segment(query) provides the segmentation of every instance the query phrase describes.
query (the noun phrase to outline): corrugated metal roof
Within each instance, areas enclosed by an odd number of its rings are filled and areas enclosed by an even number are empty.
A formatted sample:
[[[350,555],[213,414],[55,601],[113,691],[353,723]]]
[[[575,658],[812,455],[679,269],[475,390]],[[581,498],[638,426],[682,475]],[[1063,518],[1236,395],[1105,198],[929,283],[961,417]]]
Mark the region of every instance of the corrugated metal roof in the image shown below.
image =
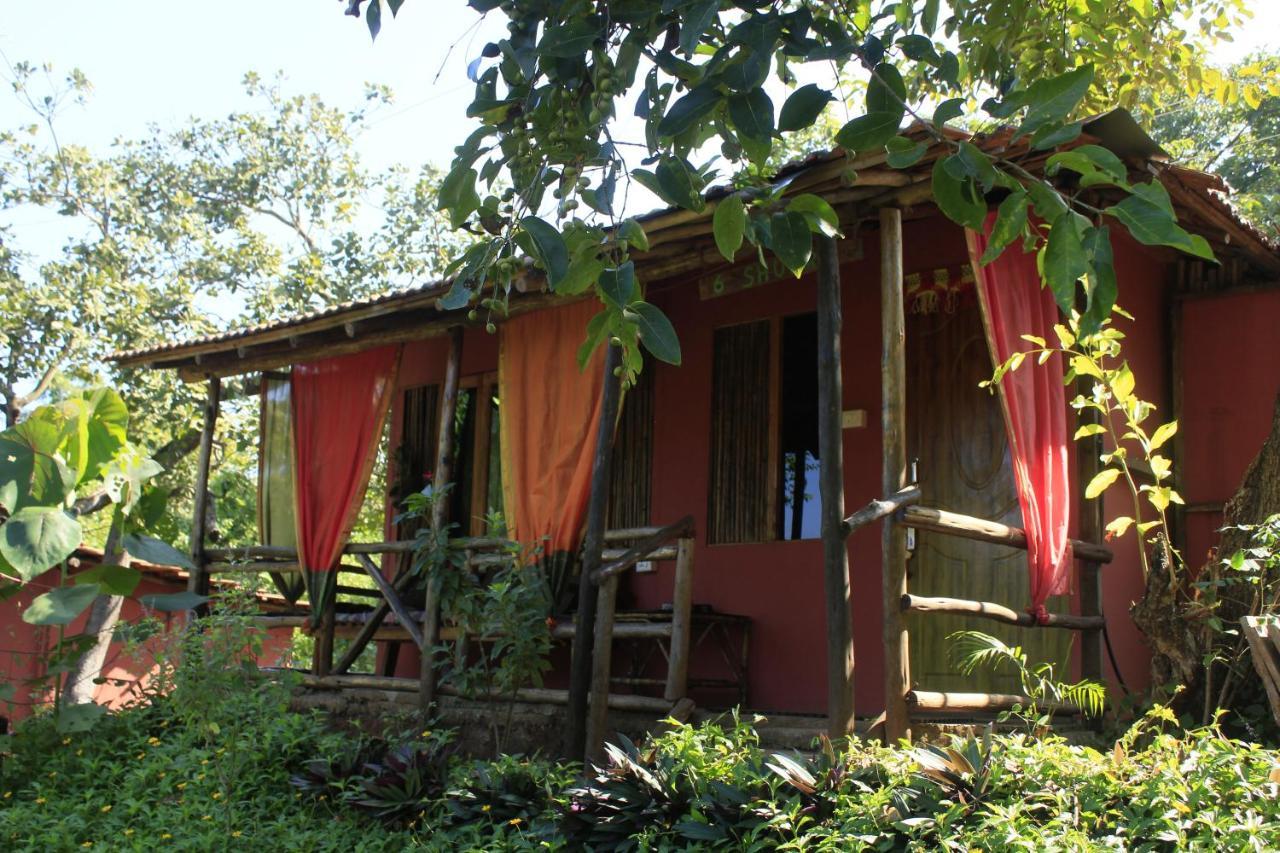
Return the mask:
[[[400,307],[412,303],[429,304],[448,290],[452,280],[444,279],[416,287],[389,291],[378,296],[336,304],[319,310],[272,322],[237,328],[202,337],[113,353],[109,358],[113,361],[135,363],[151,360],[172,360],[180,357],[183,351],[222,343],[229,344],[270,333],[290,330],[330,319],[336,327],[343,316],[366,311],[383,305]],[[1126,110],[1116,109],[1085,122],[1085,131],[1122,156],[1141,157],[1158,164],[1157,169],[1173,173],[1223,215],[1229,218],[1273,254],[1280,256],[1280,245],[1274,236],[1264,234],[1240,216],[1228,202],[1229,188],[1218,176],[1166,163],[1167,155],[1142,129]],[[774,183],[786,181],[816,166],[833,162],[846,156],[842,148],[816,152],[783,165],[775,174]],[[947,135],[974,140],[980,147],[998,151],[1010,138],[1011,128],[1000,128],[989,134],[968,134],[948,128]],[[682,208],[673,206],[655,209],[634,218],[645,223],[682,212]],[[728,184],[714,186],[703,195],[709,202],[734,191]],[[925,137],[931,132],[917,121],[902,131],[904,136]]]

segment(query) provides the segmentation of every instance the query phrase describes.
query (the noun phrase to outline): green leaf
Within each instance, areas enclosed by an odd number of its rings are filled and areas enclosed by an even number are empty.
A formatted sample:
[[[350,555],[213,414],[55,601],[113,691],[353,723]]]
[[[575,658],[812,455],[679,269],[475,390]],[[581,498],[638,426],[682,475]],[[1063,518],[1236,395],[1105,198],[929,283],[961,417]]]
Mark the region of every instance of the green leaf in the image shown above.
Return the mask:
[[[545,57],[570,59],[581,56],[591,50],[594,43],[602,34],[586,17],[572,17],[564,24],[548,28],[537,46],[537,52]]]
[[[1029,200],[1025,192],[1019,191],[1011,194],[1000,204],[987,246],[980,260],[980,264],[986,265],[996,260],[1010,244],[1017,240],[1026,226]]]
[[[899,122],[905,111],[906,89],[902,76],[894,65],[883,62],[875,66],[867,87],[867,114],[886,113],[897,115]]]
[[[909,167],[918,162],[927,150],[927,144],[923,141],[913,141],[901,136],[894,136],[888,140],[885,146],[887,153],[886,162],[890,167],[900,169]]]
[[[1176,434],[1178,427],[1178,421],[1172,421],[1162,425],[1156,429],[1150,440],[1150,450],[1154,451],[1162,446],[1171,438]]]
[[[144,607],[163,612],[177,612],[194,610],[208,602],[210,598],[187,591],[177,593],[145,595],[138,600]]]
[[[962,169],[964,174],[970,176],[978,182],[984,190],[989,190],[995,185],[997,174],[990,157],[971,143],[967,142],[961,142],[957,153],[951,159],[952,163]]]
[[[694,88],[670,106],[657,126],[658,134],[663,137],[670,137],[678,135],[691,128],[700,120],[714,110],[722,100],[721,94],[711,85],[704,84]]]
[[[475,169],[463,163],[452,169],[441,183],[437,193],[437,209],[447,213],[453,228],[459,228],[473,212],[480,208],[481,202],[476,189],[478,174]]]
[[[610,327],[610,319],[614,312],[607,308],[592,317],[587,326],[585,339],[579,348],[576,357],[577,365],[580,371],[585,370],[588,363],[594,351],[605,337]]]
[[[81,525],[58,507],[27,506],[14,513],[0,528],[0,555],[17,571],[24,581],[29,581],[71,556],[81,543]]]
[[[1177,223],[1175,214],[1167,192],[1159,182],[1154,180],[1148,183],[1133,185],[1131,195],[1119,203],[1105,209],[1105,213],[1119,220],[1139,242],[1149,245],[1161,245],[1173,247],[1189,254],[1209,260],[1215,260],[1212,250],[1202,236],[1187,233]]]
[[[65,423],[60,413],[51,407],[41,407],[24,421],[0,434],[0,503],[12,512],[29,504],[46,506],[61,505],[75,487],[76,475],[64,462],[58,450],[62,442]]]
[[[1106,533],[1115,538],[1123,536],[1134,522],[1133,518],[1126,516],[1121,516],[1108,523],[1105,528]]]
[[[371,36],[371,40],[375,40],[380,32],[381,22],[381,11],[380,0],[370,0],[365,11],[365,18],[367,26]]]
[[[839,145],[856,152],[861,152],[882,146],[898,133],[901,117],[901,113],[877,112],[864,115],[854,119],[843,126],[834,139]]]
[[[99,594],[98,587],[94,585],[59,587],[36,597],[22,614],[23,621],[32,625],[67,625],[76,619],[93,601]]]
[[[109,564],[101,564],[75,574],[73,580],[76,585],[97,585],[100,593],[107,595],[129,596],[134,592],[142,577],[141,572],[124,566]]]
[[[952,98],[942,101],[935,110],[933,117],[933,124],[938,128],[942,128],[948,122],[962,115],[964,103],[963,99],[957,98]]]
[[[131,596],[142,579],[142,573],[136,569],[131,569],[127,566],[116,566],[108,564],[102,564],[76,574],[72,581],[78,585],[96,584],[103,596]]]
[[[806,193],[799,195],[792,199],[788,205],[787,210],[801,214],[805,219],[811,231],[830,237],[836,237],[840,236],[838,215],[826,200],[814,194]]]
[[[814,84],[808,84],[793,91],[782,106],[776,128],[781,132],[795,131],[812,126],[827,104],[834,99],[830,92]]]
[[[619,225],[617,233],[618,238],[626,240],[629,245],[642,252],[649,251],[649,240],[643,227],[634,219],[627,219]]]
[[[1046,281],[1051,290],[1060,309],[1068,315],[1074,304],[1075,289],[1078,281],[1089,271],[1088,260],[1082,244],[1076,214],[1069,211],[1058,216],[1051,227],[1044,251],[1043,272]]]
[[[1026,190],[1032,202],[1036,215],[1047,222],[1053,222],[1062,213],[1069,209],[1067,203],[1059,193],[1051,187],[1043,182],[1038,180],[1027,183]]]
[[[1027,91],[1025,101],[1029,105],[1018,134],[1031,133],[1049,123],[1066,119],[1087,93],[1094,77],[1094,67],[1089,63],[1055,77],[1039,80],[1032,84]]]
[[[986,201],[979,192],[972,178],[958,178],[947,169],[947,162],[955,160],[953,156],[935,162],[932,175],[932,186],[934,198],[939,208],[948,218],[975,231],[982,230],[987,211]]]
[[[554,292],[568,272],[569,260],[567,247],[560,232],[550,224],[536,216],[531,215],[520,219],[520,226],[532,239],[535,258],[546,273],[550,287]]]
[[[1086,488],[1084,496],[1088,499],[1095,499],[1104,493],[1120,476],[1120,470],[1113,468],[1106,468],[1095,475]]]
[[[657,184],[661,191],[660,195],[669,202],[689,210],[700,211],[706,206],[701,194],[701,180],[687,161],[679,157],[664,156],[658,165],[655,174]]]
[[[59,734],[66,734],[89,731],[107,714],[107,706],[91,703],[74,704],[62,703],[56,711],[55,726]]]
[[[635,302],[624,311],[624,316],[636,323],[639,331],[640,340],[648,351],[660,360],[676,366],[681,365],[681,352],[679,342],[672,324],[662,311],[651,304],[644,302]]]
[[[615,269],[604,269],[599,276],[599,285],[601,293],[606,303],[620,309],[628,305],[636,295],[634,262],[628,261]]]
[[[129,417],[127,408],[119,394],[111,388],[98,388],[62,402],[59,406],[66,420],[62,453],[68,465],[76,474],[78,484],[95,480],[101,475],[102,469],[126,446]]]
[[[1074,439],[1076,440],[1095,435],[1105,434],[1106,428],[1100,424],[1084,424],[1075,432]]]
[[[802,214],[789,211],[774,213],[770,220],[773,251],[782,262],[795,276],[799,277],[810,259],[812,250],[812,236],[808,223]]]
[[[168,543],[156,538],[135,533],[125,535],[123,542],[124,550],[135,559],[157,565],[177,566],[191,571],[195,568],[188,555],[178,550]]]
[[[772,101],[761,87],[748,92],[731,96],[728,102],[729,117],[738,133],[739,139],[751,160],[761,163],[767,160],[771,150],[774,127],[774,115]]]
[[[1113,256],[1108,227],[1088,227],[1082,241],[1082,245],[1088,259],[1090,269],[1086,279],[1086,309],[1081,318],[1081,331],[1085,334],[1095,333],[1110,315],[1118,297],[1118,284],[1114,266]]]
[[[1090,186],[1103,181],[1091,176],[1103,176],[1107,182],[1128,188],[1127,177],[1127,169],[1122,161],[1109,150],[1097,145],[1087,144],[1065,151],[1055,153],[1046,161],[1045,172],[1049,175],[1055,175],[1062,167],[1076,172],[1083,177],[1090,178]]]
[[[702,34],[706,32],[718,15],[719,5],[719,0],[700,0],[702,1],[685,4],[686,10],[681,18],[680,37],[680,48],[686,55],[691,54],[696,50]]]
[[[743,242],[747,221],[744,203],[739,196],[731,195],[719,201],[713,216],[713,235],[717,248],[727,260],[732,261]]]
[[[1042,127],[1033,134],[1030,147],[1034,150],[1046,150],[1074,140],[1080,136],[1083,126],[1083,122],[1075,122],[1060,126],[1048,125]]]

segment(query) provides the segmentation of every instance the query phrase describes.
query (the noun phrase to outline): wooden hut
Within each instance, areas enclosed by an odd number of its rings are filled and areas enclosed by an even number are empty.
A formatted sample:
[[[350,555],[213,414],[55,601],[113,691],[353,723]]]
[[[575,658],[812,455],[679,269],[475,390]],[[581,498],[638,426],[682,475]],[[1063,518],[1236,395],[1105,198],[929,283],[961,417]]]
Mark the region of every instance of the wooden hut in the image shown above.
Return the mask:
[[[711,191],[704,211],[666,210],[641,217],[650,248],[634,257],[647,297],[673,321],[684,353],[682,366],[650,363],[623,402],[617,428],[579,438],[579,460],[591,461],[582,563],[598,605],[553,628],[559,639],[576,638],[573,665],[564,664],[571,729],[589,724],[598,745],[605,707],[640,707],[661,715],[686,696],[703,705],[825,715],[834,734],[884,711],[887,736],[902,737],[919,717],[987,712],[1019,702],[1012,680],[998,674],[961,675],[947,653],[947,635],[968,626],[1015,638],[1035,659],[1064,661],[1073,675],[1142,685],[1149,653],[1127,613],[1143,585],[1132,541],[1114,550],[1102,538],[1104,521],[1124,510],[1119,493],[1088,502],[1080,495],[1097,463],[1097,438],[1071,443],[1073,564],[1070,594],[1052,599],[1047,618],[1027,614],[1026,545],[1000,403],[977,384],[992,371],[964,230],[940,215],[931,198],[930,170],[942,147],[935,145],[913,169],[888,169],[880,155],[815,154],[776,176],[786,195],[817,193],[837,209],[844,238],[817,241],[814,264],[799,280],[743,254],[728,264],[713,244],[711,215],[728,190]],[[1280,370],[1266,330],[1280,328],[1280,255],[1275,244],[1233,214],[1220,179],[1172,164],[1125,112],[1116,111],[1086,125],[1082,139],[1111,149],[1138,179],[1163,183],[1185,228],[1208,239],[1221,263],[1214,266],[1116,236],[1115,251],[1122,303],[1138,320],[1121,322],[1140,394],[1183,423],[1172,450],[1190,505],[1176,515],[1175,535],[1201,553],[1210,546],[1211,516],[1263,437]],[[170,370],[209,387],[200,477],[206,472],[223,377],[245,374],[281,375],[292,366],[393,346],[401,359],[389,403],[391,443],[402,483],[430,473],[456,483],[452,503],[435,522],[455,521],[458,545],[483,562],[485,512],[499,504],[498,444],[542,456],[528,441],[536,407],[509,411],[498,366],[520,320],[535,344],[574,332],[557,321],[573,304],[546,292],[535,272],[522,279],[495,334],[438,303],[449,282],[339,306],[291,320],[115,356],[120,366]],[[346,545],[353,568],[374,575],[388,599],[358,622],[327,612],[320,638],[346,630],[380,642],[383,673],[345,683],[420,685],[429,701],[437,694],[432,672],[390,646],[431,643],[442,631],[428,594],[422,614],[400,602],[390,559],[379,567],[370,556],[405,551],[388,520],[388,542]],[[593,423],[611,423],[618,392],[607,363],[575,377],[601,398]],[[1040,174],[1047,156],[999,133],[971,141]],[[203,542],[198,505],[191,550],[205,574],[246,568]],[[250,549],[250,568],[295,568],[289,547]],[[341,685],[351,656],[332,665],[321,652],[315,683]],[[1238,391],[1214,388],[1226,368]],[[581,720],[588,683],[594,719]],[[930,141],[918,126],[906,135]]]

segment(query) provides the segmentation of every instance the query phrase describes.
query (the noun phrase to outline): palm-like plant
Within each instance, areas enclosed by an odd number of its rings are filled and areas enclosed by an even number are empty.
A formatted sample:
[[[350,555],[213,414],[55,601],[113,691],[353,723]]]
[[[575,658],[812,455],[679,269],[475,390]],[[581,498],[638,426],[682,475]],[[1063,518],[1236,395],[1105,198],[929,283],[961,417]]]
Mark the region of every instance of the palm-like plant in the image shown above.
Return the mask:
[[[1035,717],[1042,706],[1048,704],[1073,705],[1089,716],[1100,716],[1105,709],[1106,687],[1100,683],[1089,680],[1067,683],[1057,679],[1054,664],[1046,662],[1032,664],[1021,646],[1010,646],[998,638],[978,631],[959,631],[948,636],[952,651],[965,675],[970,675],[980,668],[1010,668],[1018,677],[1022,692],[1032,703],[1023,712],[1029,717]]]

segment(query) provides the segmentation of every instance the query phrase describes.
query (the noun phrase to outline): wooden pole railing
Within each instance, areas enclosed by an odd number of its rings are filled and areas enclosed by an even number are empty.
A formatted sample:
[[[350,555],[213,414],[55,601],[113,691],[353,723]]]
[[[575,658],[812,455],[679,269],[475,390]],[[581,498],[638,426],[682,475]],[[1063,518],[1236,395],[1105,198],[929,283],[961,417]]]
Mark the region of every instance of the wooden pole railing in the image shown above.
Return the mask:
[[[897,520],[900,525],[922,530],[927,530],[989,543],[1023,549],[1027,548],[1026,534],[1022,529],[954,512],[918,506],[907,506],[898,512]],[[1070,543],[1073,555],[1076,559],[1104,564],[1112,562],[1114,553],[1104,545],[1072,539]]]
[[[906,506],[917,503],[921,498],[921,491],[918,485],[912,485],[884,499],[874,500],[842,521],[841,526],[843,535],[847,536],[864,526],[881,520]]]
[[[941,597],[927,597],[908,594],[902,597],[901,608],[903,612],[937,613],[976,616],[1007,624],[1025,627],[1041,626],[1086,631],[1095,631],[1104,628],[1104,619],[1099,616],[1079,616],[1072,614],[1050,613],[1042,624],[1030,613],[1016,611],[997,603]]]

